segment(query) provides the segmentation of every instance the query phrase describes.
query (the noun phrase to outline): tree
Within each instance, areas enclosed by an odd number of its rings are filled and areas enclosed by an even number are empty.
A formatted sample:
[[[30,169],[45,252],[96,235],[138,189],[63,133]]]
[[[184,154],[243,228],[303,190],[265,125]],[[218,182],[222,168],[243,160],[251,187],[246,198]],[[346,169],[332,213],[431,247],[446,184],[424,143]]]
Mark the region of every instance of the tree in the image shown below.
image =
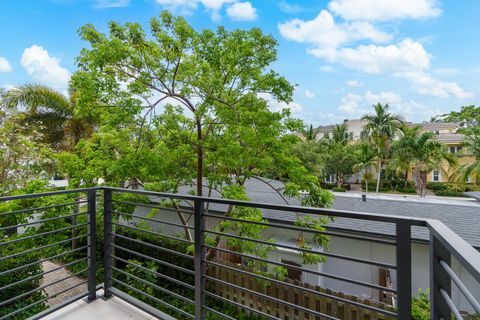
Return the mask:
[[[471,127],[465,135],[465,139],[463,143],[464,149],[466,154],[475,158],[474,162],[462,164],[459,169],[454,172],[453,178],[459,180],[462,182],[468,181],[469,177],[474,177],[475,182],[477,185],[480,180],[480,127]]]
[[[314,129],[312,124],[309,125],[302,130],[300,132],[300,139],[305,142],[312,141],[316,141],[317,139],[318,129]]]
[[[393,148],[395,154],[400,154],[404,155],[404,161],[414,167],[414,171],[416,175],[416,188],[417,192],[421,197],[425,197],[426,193],[427,175],[429,173],[435,169],[440,168],[442,171],[442,163],[445,161],[452,166],[456,164],[456,157],[448,152],[447,147],[440,142],[433,139],[435,135],[431,132],[427,132],[419,133],[419,128],[417,127],[414,129],[416,133],[403,136],[395,143]]]
[[[355,158],[354,147],[348,144],[349,136],[346,124],[339,125],[336,125],[333,130],[332,137],[326,137],[321,140],[322,148],[322,157],[325,164],[325,170],[327,174],[334,174],[337,185],[339,188],[343,185],[347,177],[353,173],[353,167],[355,163]]]
[[[41,135],[35,130],[28,129],[21,125],[24,121],[24,115],[19,113],[16,109],[8,107],[3,101],[4,97],[0,96],[0,185],[1,195],[7,195],[12,191],[25,185],[29,180],[37,178],[45,174],[49,170],[51,150],[45,145],[41,143],[37,143],[36,139]]]
[[[370,172],[371,167],[375,165],[377,162],[378,155],[372,147],[372,146],[366,143],[362,143],[358,145],[355,151],[356,164],[353,167],[353,172],[359,172],[363,171],[364,173],[362,178],[365,180],[365,190],[368,194],[368,182],[371,177],[371,170]]]
[[[180,186],[191,185],[197,195],[210,195],[215,189],[223,198],[246,199],[244,184],[246,180],[268,173],[285,181],[285,195],[300,197],[305,205],[322,207],[331,205],[332,195],[319,187],[318,179],[309,173],[291,152],[291,148],[299,139],[290,133],[300,131],[301,122],[291,118],[288,110],[270,112],[267,99],[275,99],[286,104],[291,101],[293,86],[284,78],[268,68],[276,59],[276,41],[270,36],[265,35],[258,29],[228,31],[220,26],[216,32],[208,30],[197,32],[182,18],[163,12],[158,19],[150,20],[151,37],[147,36],[139,24],[129,23],[122,25],[111,21],[108,35],[100,33],[91,24],[80,28],[80,35],[92,48],[82,50],[78,60],[80,69],[72,76],[72,85],[76,93],[79,114],[92,117],[99,120],[98,132],[90,140],[79,144],[73,156],[66,156],[65,162],[74,171],[78,169],[87,171],[89,179],[106,178],[106,183],[131,181],[157,191],[178,191]],[[262,229],[246,223],[221,222],[216,228],[220,232],[229,231],[246,238],[259,238]],[[264,220],[260,210],[230,206],[224,214],[229,217],[259,221]],[[226,246],[260,255],[266,254],[266,247],[230,238]],[[103,151],[103,159],[90,158],[84,148]],[[89,169],[96,162],[100,162],[102,170],[95,172]],[[214,246],[220,242],[219,236],[208,240]],[[126,153],[132,162],[125,162]],[[302,195],[302,191],[308,191],[308,195]],[[208,256],[214,255],[215,249]]]
[[[375,113],[373,114],[364,115],[361,120],[366,123],[363,128],[362,137],[369,140],[376,148],[378,153],[377,168],[377,181],[376,192],[378,193],[379,190],[381,173],[387,159],[389,160],[391,143],[400,131],[400,128],[404,120],[399,116],[389,113],[389,105],[387,104],[383,105],[379,103],[374,106]]]
[[[453,111],[447,114],[439,115],[434,118],[435,122],[437,121],[444,122],[452,122],[460,124],[463,127],[458,131],[463,132],[468,131],[469,128],[475,127],[480,124],[480,107],[473,105],[467,106],[462,106],[460,111]]]
[[[74,114],[76,101],[74,92],[68,97],[53,89],[42,85],[34,84],[25,84],[25,85],[13,88],[5,94],[4,102],[10,107],[22,107],[24,116],[23,119],[23,124],[31,128],[37,128],[41,134],[40,142],[50,144],[55,150],[72,150],[81,139],[89,136],[94,131],[93,119],[80,118]]]

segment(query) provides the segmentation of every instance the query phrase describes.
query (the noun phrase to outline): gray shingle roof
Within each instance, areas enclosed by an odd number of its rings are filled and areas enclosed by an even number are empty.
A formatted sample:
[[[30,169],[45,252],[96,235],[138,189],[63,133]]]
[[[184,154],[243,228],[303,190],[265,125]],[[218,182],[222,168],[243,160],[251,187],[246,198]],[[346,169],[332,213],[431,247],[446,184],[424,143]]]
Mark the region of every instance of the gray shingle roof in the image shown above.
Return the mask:
[[[480,203],[473,201],[453,201],[449,204],[445,201],[438,202],[407,199],[392,200],[388,199],[372,199],[373,195],[368,198],[366,202],[362,201],[360,196],[344,195],[337,194],[333,209],[410,217],[414,217],[440,220],[474,247],[480,248]],[[283,183],[272,179],[262,178],[265,182],[255,179],[250,179],[245,183],[247,195],[252,201],[257,202],[280,204],[286,204],[279,194],[283,192]],[[336,218],[333,222],[329,223],[329,227],[338,229],[392,236],[395,235],[395,227],[389,223],[343,218]],[[264,217],[268,219],[289,222],[295,221],[295,214],[276,210],[263,210]],[[414,240],[424,241],[429,239],[429,231],[425,228],[414,227],[411,232]],[[210,209],[216,211],[223,211],[227,209],[225,205],[210,204]],[[186,194],[195,187],[183,186],[178,193]],[[300,205],[299,199],[288,198],[288,204],[293,205]],[[213,191],[211,196],[218,198],[220,193]],[[208,189],[204,188],[205,195]]]

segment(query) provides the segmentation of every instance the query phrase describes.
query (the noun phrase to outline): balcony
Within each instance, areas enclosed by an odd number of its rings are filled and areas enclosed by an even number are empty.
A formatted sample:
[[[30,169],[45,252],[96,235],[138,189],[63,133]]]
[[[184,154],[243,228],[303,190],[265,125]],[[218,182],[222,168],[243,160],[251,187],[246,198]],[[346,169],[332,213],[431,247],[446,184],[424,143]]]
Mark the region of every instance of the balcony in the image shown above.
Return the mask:
[[[5,236],[0,245],[0,261],[9,266],[0,271],[0,319],[191,319],[412,319],[412,301],[416,291],[416,284],[412,275],[414,232],[428,232],[430,319],[466,319],[466,313],[479,313],[480,253],[440,221],[387,215],[270,204],[105,187],[1,197],[0,204],[12,203],[11,210],[0,213],[0,231]],[[386,237],[349,230],[315,228],[309,223],[288,223],[299,218],[329,217],[335,221],[350,220],[361,226],[366,222],[393,230],[392,236]],[[297,217],[293,219],[246,219],[230,213],[237,210],[245,216],[256,210],[269,217]],[[40,267],[47,262],[57,263],[59,269],[66,270],[62,277],[45,280],[53,271]],[[364,287],[371,293],[369,297],[337,291],[341,287],[360,292]],[[254,237],[243,231],[246,225],[258,227],[262,236]],[[316,237],[328,238],[332,248],[313,245]],[[358,276],[362,270],[381,276],[383,280],[372,276],[370,282]],[[334,249],[342,240],[350,250],[350,254]],[[365,255],[359,248],[364,245],[371,248],[371,254]],[[71,278],[78,279],[75,285],[64,285]],[[324,266],[334,263],[336,267],[328,269]],[[295,239],[291,243],[280,239]],[[292,261],[296,257],[304,262]]]

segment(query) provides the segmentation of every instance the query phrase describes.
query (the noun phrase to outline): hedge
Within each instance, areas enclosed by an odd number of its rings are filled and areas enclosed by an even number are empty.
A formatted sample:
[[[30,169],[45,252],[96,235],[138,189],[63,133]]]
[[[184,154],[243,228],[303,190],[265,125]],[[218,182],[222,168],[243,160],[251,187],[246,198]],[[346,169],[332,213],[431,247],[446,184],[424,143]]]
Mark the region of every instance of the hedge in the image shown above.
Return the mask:
[[[337,192],[346,192],[347,190],[346,188],[340,187],[334,187],[333,186],[332,191]]]
[[[466,197],[463,192],[449,191],[444,190],[440,190],[438,191],[434,191],[435,195],[439,196],[452,197]]]
[[[5,286],[29,277],[34,277],[34,279],[22,282],[14,286],[0,291],[0,301],[4,301],[38,288],[42,282],[42,267],[40,262],[29,267],[0,276],[0,287]],[[0,307],[0,317],[4,316],[45,298],[45,294],[41,291],[36,292]],[[22,255],[15,258],[4,260],[0,262],[0,272],[8,271],[21,266],[38,261],[41,257],[39,251]],[[36,246],[33,239],[27,239],[8,245],[4,245],[0,246],[0,256],[5,256],[23,252]],[[25,319],[48,308],[45,302],[41,302],[33,307],[14,315],[14,319]],[[1,239],[1,243],[22,237],[14,234],[13,236]]]

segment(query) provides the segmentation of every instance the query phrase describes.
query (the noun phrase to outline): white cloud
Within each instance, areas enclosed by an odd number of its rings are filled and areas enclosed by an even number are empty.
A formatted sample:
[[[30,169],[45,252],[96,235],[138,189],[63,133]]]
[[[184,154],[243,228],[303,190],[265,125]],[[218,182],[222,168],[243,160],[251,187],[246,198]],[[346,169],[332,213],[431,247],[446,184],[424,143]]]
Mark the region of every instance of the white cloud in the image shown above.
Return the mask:
[[[455,82],[448,82],[439,80],[435,78],[430,74],[426,72],[422,71],[415,71],[411,72],[408,72],[396,74],[395,76],[404,78],[408,80],[413,84],[416,91],[420,93],[443,98],[453,96],[457,98],[470,98],[474,96],[473,92],[466,91],[462,88]]]
[[[362,95],[354,94],[350,93],[343,97],[342,96],[341,102],[338,108],[340,111],[345,113],[351,116],[358,117],[370,111],[372,105],[379,103],[384,104],[397,104],[402,101],[402,97],[390,91],[386,91],[377,93],[375,93],[368,91]]]
[[[251,21],[256,20],[257,16],[256,10],[252,5],[251,3],[247,1],[248,2],[237,2],[233,4],[226,9],[227,14],[232,20],[239,21]]]
[[[36,81],[57,88],[66,88],[71,75],[69,70],[60,66],[60,61],[55,57],[50,56],[47,50],[40,46],[34,45],[29,48],[26,48],[23,53],[21,59],[21,64],[29,75]]]
[[[305,97],[309,98],[313,98],[315,97],[315,93],[311,92],[310,90],[306,89],[304,93],[305,93]]]
[[[373,44],[367,45],[361,45],[354,48],[340,48],[333,53],[329,52],[326,53],[322,50],[311,49],[308,52],[320,58],[324,58],[333,63],[339,63],[349,68],[369,74],[390,75],[394,77],[406,79],[413,85],[413,89],[420,93],[442,97],[446,97],[453,96],[459,98],[468,98],[473,96],[473,93],[465,91],[455,82],[447,82],[439,80],[432,76],[428,71],[430,68],[432,56],[426,51],[422,44],[411,39],[406,39],[398,43],[385,46],[381,46]]]
[[[259,94],[260,97],[266,101],[271,111],[276,112],[282,111],[284,109],[289,109],[292,113],[293,114],[297,114],[301,111],[303,110],[303,106],[297,102],[292,102],[288,104],[286,103],[277,101],[276,99],[269,94],[261,93],[263,94]]]
[[[350,87],[359,87],[363,86],[363,83],[357,80],[348,80],[350,81],[346,81],[346,85]]]
[[[207,11],[211,12],[211,16],[214,21],[218,21],[222,19],[221,11],[224,6],[231,4],[227,9],[227,14],[233,20],[255,20],[257,16],[256,10],[252,5],[250,1],[240,2],[237,0],[154,0],[159,4],[172,11],[179,11],[183,14],[190,14],[199,8],[200,5]]]
[[[383,21],[409,18],[413,19],[430,18],[439,16],[443,11],[438,6],[438,0],[349,0],[334,0],[329,3],[328,8],[335,13],[347,20],[377,21]]]
[[[374,44],[366,45],[361,45],[355,48],[342,48],[331,54],[325,55],[323,49],[312,49],[307,51],[318,58],[325,58],[330,62],[338,62],[350,68],[367,73],[376,74],[380,74],[390,72],[405,72],[415,70],[421,70],[429,68],[430,64],[431,55],[424,49],[423,45],[410,39],[406,39],[398,43],[386,46],[379,46]]]
[[[280,1],[282,2],[279,2],[278,6],[281,11],[288,13],[296,13],[304,11],[304,7],[303,9],[300,5],[294,4],[289,3],[285,1]]]
[[[332,72],[333,70],[333,66],[328,65],[324,65],[324,66],[319,67],[319,70],[323,72]]]
[[[326,10],[322,10],[317,17],[309,21],[299,19],[295,19],[281,23],[278,26],[280,32],[283,37],[297,42],[310,44],[314,46],[309,50],[314,56],[324,57],[334,61],[337,48],[345,44],[360,40],[370,40],[376,43],[385,42],[391,39],[391,36],[377,29],[371,24],[367,22],[357,22],[337,24],[330,12]]]
[[[96,0],[96,2],[95,7],[100,8],[112,8],[125,7],[129,5],[130,0]]]
[[[9,62],[5,57],[1,57],[0,55],[0,72],[10,72],[12,71],[12,67]]]
[[[348,96],[342,97],[341,102],[338,109],[343,112],[351,115],[359,113],[358,112],[358,108],[359,104],[362,100],[362,97],[359,95],[350,93],[346,95]]]
[[[1,87],[4,88],[6,90],[10,90],[15,88],[16,87],[12,84],[6,84]]]

